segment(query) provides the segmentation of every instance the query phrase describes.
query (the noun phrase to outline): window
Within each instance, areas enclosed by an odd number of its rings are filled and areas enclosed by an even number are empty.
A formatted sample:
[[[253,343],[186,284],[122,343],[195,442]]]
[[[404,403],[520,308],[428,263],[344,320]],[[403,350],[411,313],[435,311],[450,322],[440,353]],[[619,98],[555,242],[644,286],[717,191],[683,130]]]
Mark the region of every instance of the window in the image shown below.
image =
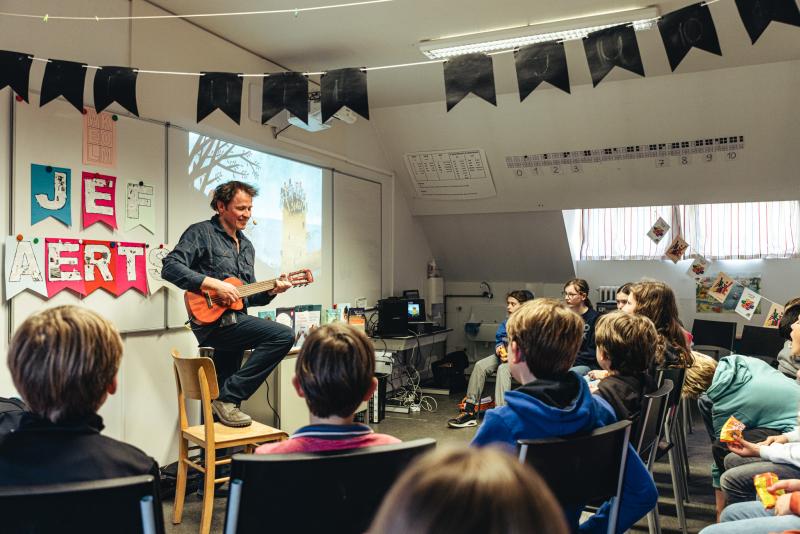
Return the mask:
[[[636,260],[661,259],[671,240],[679,233],[690,244],[686,257],[697,252],[709,259],[756,259],[797,257],[800,252],[800,202],[796,201],[761,202],[589,209],[580,210],[580,260]],[[671,226],[670,232],[656,245],[646,234],[660,216]]]

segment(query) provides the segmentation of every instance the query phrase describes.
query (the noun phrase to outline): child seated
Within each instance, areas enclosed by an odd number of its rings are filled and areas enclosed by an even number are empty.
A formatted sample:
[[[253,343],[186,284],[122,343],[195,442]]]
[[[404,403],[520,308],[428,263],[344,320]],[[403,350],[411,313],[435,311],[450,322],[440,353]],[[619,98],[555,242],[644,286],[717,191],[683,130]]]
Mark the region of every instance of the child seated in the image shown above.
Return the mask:
[[[522,305],[508,320],[509,362],[511,373],[523,386],[506,394],[506,406],[488,411],[484,422],[473,440],[474,445],[481,446],[497,443],[515,447],[518,440],[569,436],[587,433],[616,421],[613,410],[605,400],[590,393],[587,382],[577,374],[569,370],[574,364],[584,333],[583,320],[563,303],[553,299],[538,299]],[[624,532],[656,505],[658,495],[653,479],[634,450],[630,447],[624,474],[623,491],[618,520],[618,532]],[[595,515],[579,526],[581,531],[605,531],[611,504],[606,501]],[[582,506],[563,510],[573,530],[577,530]]]
[[[596,393],[610,404],[619,420],[631,418],[640,412],[643,396],[655,390],[657,385],[647,371],[657,349],[658,334],[651,320],[641,315],[631,315],[619,310],[599,317],[595,327],[596,355],[597,361],[601,368],[609,373],[598,384]]]
[[[286,441],[261,445],[255,451],[262,454],[340,450],[399,443],[398,439],[388,435],[374,433],[370,427],[364,424],[354,424],[354,414],[360,404],[371,397],[378,384],[374,376],[375,358],[373,345],[363,332],[347,324],[337,322],[322,326],[309,333],[297,358],[295,373],[292,382],[297,394],[305,400],[310,412],[310,424],[299,429]]]
[[[422,456],[398,479],[384,500],[369,530],[368,534],[516,534],[531,533],[564,534],[568,532],[560,507],[546,484],[531,467],[520,462],[510,454],[490,447],[482,449],[439,449]]]
[[[22,413],[17,428],[0,438],[0,486],[56,484],[150,474],[158,480],[159,473],[156,461],[137,448],[102,435],[103,422],[97,411],[117,388],[117,375],[123,351],[122,341],[115,327],[100,315],[87,309],[74,306],[60,306],[42,311],[31,316],[17,329],[8,349],[8,366],[15,386],[30,410]]]

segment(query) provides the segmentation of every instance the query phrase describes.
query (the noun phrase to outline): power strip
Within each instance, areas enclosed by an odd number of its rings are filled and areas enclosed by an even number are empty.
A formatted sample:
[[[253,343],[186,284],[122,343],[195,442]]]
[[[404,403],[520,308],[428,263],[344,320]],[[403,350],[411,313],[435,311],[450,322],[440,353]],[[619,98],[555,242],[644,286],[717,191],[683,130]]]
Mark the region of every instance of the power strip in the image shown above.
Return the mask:
[[[410,409],[409,406],[405,406],[391,405],[387,404],[385,408],[386,412],[400,413],[404,413],[406,414],[410,413]]]

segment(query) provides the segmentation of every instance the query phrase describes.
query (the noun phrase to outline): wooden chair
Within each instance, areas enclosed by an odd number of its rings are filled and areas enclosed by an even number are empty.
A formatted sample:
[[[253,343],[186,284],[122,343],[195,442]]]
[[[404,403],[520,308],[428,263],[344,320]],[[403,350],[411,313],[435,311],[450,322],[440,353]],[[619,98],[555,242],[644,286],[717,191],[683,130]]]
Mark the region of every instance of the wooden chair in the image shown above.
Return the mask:
[[[217,458],[217,449],[245,446],[245,452],[252,452],[258,444],[286,439],[288,435],[282,431],[254,421],[250,426],[238,428],[229,427],[213,421],[211,402],[220,396],[213,359],[205,357],[181,357],[174,349],[172,353],[178,397],[179,417],[179,457],[173,515],[173,523],[177,524],[181,522],[186,489],[188,466],[205,474],[204,484],[203,507],[200,534],[207,534],[210,529],[213,507],[215,483],[228,481],[229,477],[215,477],[217,465],[231,464],[231,457]],[[204,424],[189,427],[186,406],[186,399],[200,400]],[[205,450],[203,465],[188,457],[189,442]]]

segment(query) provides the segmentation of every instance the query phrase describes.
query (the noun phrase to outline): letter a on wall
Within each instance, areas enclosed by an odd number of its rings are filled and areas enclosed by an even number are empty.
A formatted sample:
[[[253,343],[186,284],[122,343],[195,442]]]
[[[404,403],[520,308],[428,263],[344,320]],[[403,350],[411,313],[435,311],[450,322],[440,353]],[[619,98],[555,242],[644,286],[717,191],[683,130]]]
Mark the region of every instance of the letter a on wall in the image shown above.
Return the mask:
[[[82,172],[82,193],[83,200],[82,217],[84,229],[97,222],[101,222],[113,229],[117,229],[116,214],[116,177],[89,172]]]
[[[81,295],[85,295],[85,290],[83,278],[84,261],[79,240],[75,239],[69,239],[45,238],[46,283],[48,297],[51,297],[65,289],[70,289]]]
[[[45,297],[48,296],[44,275],[44,239],[24,240],[18,240],[16,236],[10,236],[5,238],[5,298],[9,300],[24,290],[28,289]]]
[[[31,225],[50,217],[52,217],[71,227],[71,169],[35,164],[31,164]]]

